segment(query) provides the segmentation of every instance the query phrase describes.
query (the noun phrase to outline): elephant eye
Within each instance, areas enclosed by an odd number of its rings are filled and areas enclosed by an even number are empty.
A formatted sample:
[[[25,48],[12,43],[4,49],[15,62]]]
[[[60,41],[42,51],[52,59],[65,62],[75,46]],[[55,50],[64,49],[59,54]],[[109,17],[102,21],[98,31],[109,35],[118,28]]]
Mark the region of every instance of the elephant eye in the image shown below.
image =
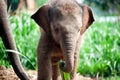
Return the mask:
[[[78,29],[78,32],[80,32],[80,29]]]
[[[59,29],[57,28],[54,29],[56,33],[59,33]]]

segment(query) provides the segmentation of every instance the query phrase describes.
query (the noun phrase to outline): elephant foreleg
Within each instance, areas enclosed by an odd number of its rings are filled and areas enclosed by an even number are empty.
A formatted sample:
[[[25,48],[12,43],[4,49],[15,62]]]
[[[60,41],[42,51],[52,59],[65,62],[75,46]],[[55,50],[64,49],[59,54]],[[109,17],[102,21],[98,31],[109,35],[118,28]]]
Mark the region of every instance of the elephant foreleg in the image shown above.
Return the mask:
[[[42,33],[39,43],[37,49],[37,57],[38,71],[38,79],[36,80],[51,80],[52,78],[52,73],[51,75],[52,70],[51,59],[51,45],[52,47],[51,43],[52,43],[50,38],[49,40],[49,37],[44,33]]]
[[[76,76],[77,68],[78,57],[78,53],[76,53],[76,55],[74,57],[74,67],[72,72],[71,73],[71,80],[76,80]]]
[[[77,69],[78,61],[79,57],[80,45],[82,37],[83,36],[80,36],[77,42],[76,49],[74,55],[74,67],[72,72],[71,73],[71,80],[78,80],[76,79]]]
[[[51,65],[51,60],[49,55],[46,55],[41,53],[37,53],[38,58],[37,56],[38,68],[38,79],[36,80],[51,80],[52,79],[51,68],[52,70]]]

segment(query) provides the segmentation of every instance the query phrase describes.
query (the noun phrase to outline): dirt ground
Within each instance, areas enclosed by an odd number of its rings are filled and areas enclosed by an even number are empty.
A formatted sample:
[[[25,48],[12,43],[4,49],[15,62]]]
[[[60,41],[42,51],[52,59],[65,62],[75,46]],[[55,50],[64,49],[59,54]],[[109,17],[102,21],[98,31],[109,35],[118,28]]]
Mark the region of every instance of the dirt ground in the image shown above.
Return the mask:
[[[2,66],[0,66],[0,80],[20,80],[16,75],[13,70],[14,69],[10,68],[8,69]],[[37,76],[36,77],[37,74],[35,70],[27,70],[26,72],[29,74],[30,80],[36,80]],[[92,79],[87,77],[83,77],[82,75],[77,74],[77,80],[94,80]]]

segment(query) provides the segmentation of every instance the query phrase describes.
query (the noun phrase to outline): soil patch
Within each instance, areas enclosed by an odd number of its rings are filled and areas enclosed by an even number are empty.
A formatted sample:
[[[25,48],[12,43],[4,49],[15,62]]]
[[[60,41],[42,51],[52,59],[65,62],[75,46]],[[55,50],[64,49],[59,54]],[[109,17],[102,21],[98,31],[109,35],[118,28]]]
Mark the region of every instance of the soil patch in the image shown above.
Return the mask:
[[[0,80],[20,80],[16,75],[13,70],[12,68],[8,68],[8,69],[3,66],[0,66]],[[34,70],[28,70],[26,71],[30,78],[30,80],[36,80],[37,76],[37,72]],[[94,80],[90,78],[89,77],[85,77],[81,75],[77,74],[77,80]]]

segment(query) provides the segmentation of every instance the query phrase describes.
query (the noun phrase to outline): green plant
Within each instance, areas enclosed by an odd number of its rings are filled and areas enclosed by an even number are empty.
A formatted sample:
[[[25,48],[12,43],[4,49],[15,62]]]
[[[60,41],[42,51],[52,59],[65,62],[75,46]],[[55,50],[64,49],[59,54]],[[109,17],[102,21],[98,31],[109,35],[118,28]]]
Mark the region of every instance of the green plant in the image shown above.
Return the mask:
[[[120,23],[118,22],[95,22],[86,32],[84,36],[84,40],[83,41],[80,53],[80,62],[79,66],[78,71],[79,72],[84,75],[88,74],[88,75],[92,76],[96,76],[97,73],[102,76],[102,75],[106,76],[115,75],[119,75],[120,73],[120,44],[119,45],[120,37]]]
[[[26,14],[23,15],[24,14],[12,16],[8,19],[10,19],[10,22],[14,38],[19,52],[23,54],[22,55],[26,56],[32,63],[34,66],[35,68],[36,66],[36,49],[40,34],[39,31],[39,27],[30,19],[30,15]],[[7,56],[5,53],[5,49],[3,45],[1,45],[2,44],[3,44],[0,40],[0,52],[2,54],[1,57],[3,58],[0,58],[1,59],[0,62],[1,65],[9,66],[9,64]],[[30,69],[34,69],[32,65],[30,65],[29,61],[27,61],[25,57],[21,56],[20,56],[22,64],[25,66]],[[4,64],[5,63],[7,64]]]
[[[42,6],[42,5],[48,1],[49,0],[36,0],[36,3],[38,7]]]
[[[39,27],[30,19],[30,15],[25,14],[25,15],[14,16],[10,17],[11,24],[15,40],[17,45],[18,51],[24,55],[29,59],[30,59],[30,60],[35,67],[36,65],[36,49],[40,34],[39,31]],[[30,63],[27,61],[26,60],[23,56],[21,60],[21,61],[23,64],[24,65],[28,67],[28,68],[32,68],[32,66],[28,64]]]

